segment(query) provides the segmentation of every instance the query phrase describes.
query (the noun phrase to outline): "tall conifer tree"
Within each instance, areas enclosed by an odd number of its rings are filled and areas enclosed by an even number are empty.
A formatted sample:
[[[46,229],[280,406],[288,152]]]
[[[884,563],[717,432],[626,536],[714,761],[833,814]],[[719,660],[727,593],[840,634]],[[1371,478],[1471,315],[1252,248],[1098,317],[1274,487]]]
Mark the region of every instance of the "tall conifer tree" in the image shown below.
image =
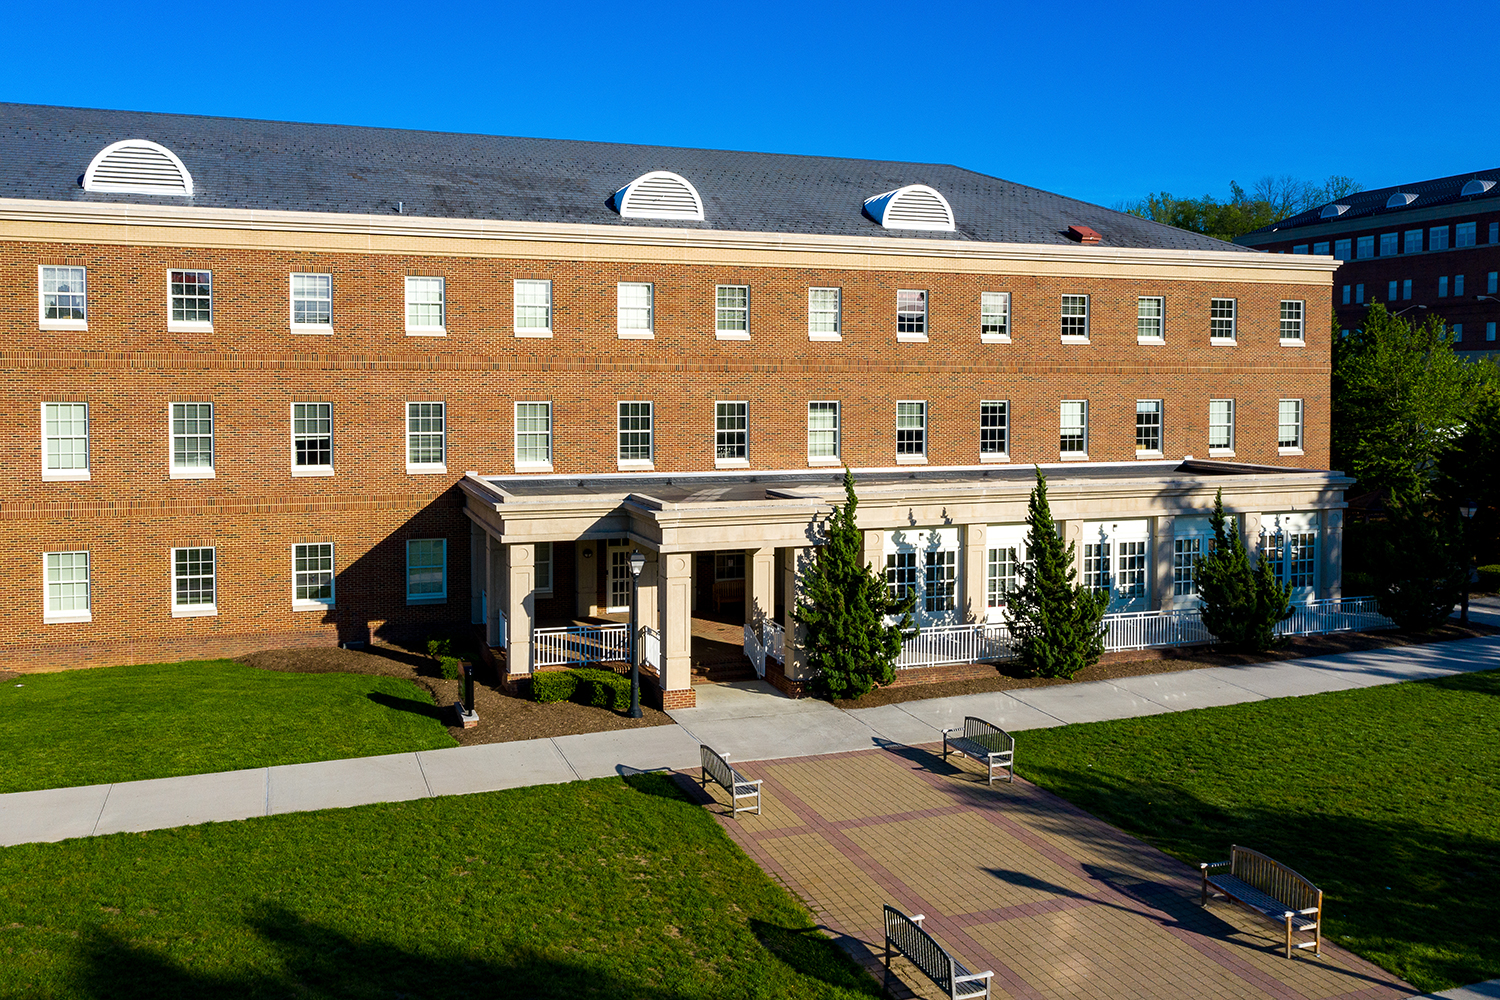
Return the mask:
[[[1257,567],[1252,569],[1236,520],[1223,512],[1222,493],[1219,489],[1210,522],[1215,534],[1212,552],[1198,558],[1195,572],[1201,604],[1200,614],[1203,624],[1219,642],[1251,651],[1262,652],[1274,646],[1276,624],[1290,616],[1290,588],[1276,579],[1269,560],[1262,556]]]

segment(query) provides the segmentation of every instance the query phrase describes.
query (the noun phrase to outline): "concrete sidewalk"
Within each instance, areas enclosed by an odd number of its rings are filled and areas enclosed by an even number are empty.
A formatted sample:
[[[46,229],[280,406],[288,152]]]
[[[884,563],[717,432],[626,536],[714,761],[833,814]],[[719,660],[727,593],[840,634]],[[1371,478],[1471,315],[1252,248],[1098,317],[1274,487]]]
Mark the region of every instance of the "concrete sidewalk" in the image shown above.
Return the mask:
[[[846,712],[821,701],[789,699],[760,680],[699,687],[698,707],[670,712],[676,725],[140,781],[15,793],[0,795],[0,846],[119,832],[132,832],[290,812],[487,791],[607,776],[624,769],[691,768],[698,765],[698,743],[708,743],[738,761],[790,758],[869,749],[891,743],[917,745],[941,741],[942,727],[961,725],[964,715],[977,715],[1014,731],[1370,686],[1500,667],[1500,636],[1236,667],[1204,668],[1135,678],[927,700]]]

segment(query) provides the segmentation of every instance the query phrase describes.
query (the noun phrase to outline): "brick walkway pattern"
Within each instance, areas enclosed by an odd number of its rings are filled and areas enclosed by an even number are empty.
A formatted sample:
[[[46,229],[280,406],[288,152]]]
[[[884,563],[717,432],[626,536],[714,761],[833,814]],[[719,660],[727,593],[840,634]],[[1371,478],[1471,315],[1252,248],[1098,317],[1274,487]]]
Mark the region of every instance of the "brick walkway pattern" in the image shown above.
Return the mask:
[[[1169,998],[1276,998],[1280,1000],[1376,1000],[1411,997],[1415,989],[1325,939],[1321,960],[1306,950],[1290,961],[1282,957],[1280,931],[1256,914],[1220,899],[1200,908],[1198,872],[1021,779],[988,787],[981,771],[955,755],[944,762],[939,749],[893,745],[868,751],[736,764],[753,778],[763,778],[763,814],[721,819],[726,830],[747,853],[806,902],[824,927],[882,979],[894,997],[941,997],[911,965],[898,957],[884,973],[882,904],[927,915],[926,929],[972,970],[994,970],[994,996],[1025,1000]],[[716,812],[727,802],[722,790],[710,784]]]

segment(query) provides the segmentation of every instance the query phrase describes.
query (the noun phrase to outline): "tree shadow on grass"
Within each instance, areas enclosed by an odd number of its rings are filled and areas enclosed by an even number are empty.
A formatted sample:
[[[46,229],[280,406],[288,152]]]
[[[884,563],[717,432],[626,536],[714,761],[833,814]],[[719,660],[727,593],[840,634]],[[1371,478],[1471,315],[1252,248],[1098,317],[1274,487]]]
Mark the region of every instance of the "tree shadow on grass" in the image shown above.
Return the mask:
[[[372,692],[365,695],[371,702],[394,710],[407,712],[427,717],[445,723],[446,709],[427,701],[396,696],[380,692]]]
[[[869,996],[882,996],[885,992],[881,988],[850,954],[851,948],[866,949],[862,942],[853,941],[845,943],[831,939],[821,929],[813,927],[800,928],[788,927],[754,918],[749,921],[752,932],[766,949],[800,974],[839,987]]]

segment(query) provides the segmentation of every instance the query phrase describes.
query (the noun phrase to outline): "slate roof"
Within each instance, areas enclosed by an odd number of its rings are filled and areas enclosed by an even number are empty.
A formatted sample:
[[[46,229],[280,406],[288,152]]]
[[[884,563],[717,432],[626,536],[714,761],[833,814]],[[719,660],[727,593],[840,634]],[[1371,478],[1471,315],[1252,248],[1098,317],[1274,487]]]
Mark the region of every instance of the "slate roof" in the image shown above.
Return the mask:
[[[1492,211],[1500,197],[1500,168],[1495,168],[1355,193],[1253,231],[1239,238],[1256,237],[1319,224],[1340,225],[1356,219],[1397,214],[1406,211],[1442,205],[1476,202],[1489,202],[1475,211]],[[1481,195],[1460,196],[1460,191],[1471,179],[1494,180],[1498,183]],[[1413,202],[1388,209],[1386,203],[1392,195],[1399,192],[1419,195]],[[1350,206],[1348,210],[1336,217],[1324,219],[1320,213],[1326,204],[1343,204]]]
[[[0,197],[61,201],[181,204],[219,208],[395,215],[399,201],[408,216],[944,240],[1078,245],[1064,234],[1071,224],[1087,225],[1101,233],[1105,247],[1244,252],[1240,247],[1087,203],[948,165],[417,131],[0,103]],[[107,144],[132,138],[152,140],[172,150],[191,172],[196,192],[190,198],[84,192],[80,180],[91,159]],[[629,220],[616,215],[610,199],[618,189],[650,170],[673,170],[693,183],[705,201],[705,221]],[[954,209],[958,232],[887,231],[862,213],[863,200],[910,183],[928,184],[944,194]]]

